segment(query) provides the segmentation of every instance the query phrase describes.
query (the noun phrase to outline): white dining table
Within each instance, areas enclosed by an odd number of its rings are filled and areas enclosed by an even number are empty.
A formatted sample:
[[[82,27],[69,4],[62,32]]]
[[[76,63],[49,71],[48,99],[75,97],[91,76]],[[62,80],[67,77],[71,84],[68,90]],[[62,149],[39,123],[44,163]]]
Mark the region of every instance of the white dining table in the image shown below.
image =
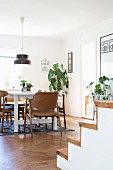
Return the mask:
[[[24,120],[18,120],[18,99],[24,99],[29,98],[33,99],[32,98],[36,92],[37,91],[24,91],[26,92],[20,91],[8,91],[8,97],[14,98],[14,132],[18,132],[18,125],[20,125],[24,124]],[[51,123],[51,119],[35,119],[34,118],[33,123]],[[57,130],[57,120],[55,117],[54,122],[54,127],[53,125],[54,130]],[[29,120],[26,120],[27,125],[28,124],[30,123]]]

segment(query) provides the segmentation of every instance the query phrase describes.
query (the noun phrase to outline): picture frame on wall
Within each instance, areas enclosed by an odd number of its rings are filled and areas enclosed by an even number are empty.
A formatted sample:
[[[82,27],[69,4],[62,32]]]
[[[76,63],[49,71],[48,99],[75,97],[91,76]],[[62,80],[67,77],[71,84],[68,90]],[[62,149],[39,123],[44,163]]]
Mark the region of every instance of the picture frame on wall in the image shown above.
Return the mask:
[[[102,37],[100,37],[100,50],[101,54],[100,52],[101,55],[105,54],[105,56],[107,52],[109,55],[109,52],[113,52],[113,33],[106,35]]]
[[[73,71],[73,54],[74,53],[70,52],[68,54],[68,73],[72,73]]]
[[[107,39],[105,42],[104,40],[101,44],[101,53],[103,54],[104,53],[108,53],[109,46],[108,41]]]
[[[110,39],[109,42],[109,52],[113,52],[113,39]]]
[[[46,61],[46,57],[45,59],[41,61],[41,72],[44,73],[44,72],[47,73],[49,71],[50,67],[50,63],[47,59]]]
[[[113,78],[113,33],[111,33],[106,35],[105,35],[101,37],[100,38],[100,76],[105,75],[110,78]]]

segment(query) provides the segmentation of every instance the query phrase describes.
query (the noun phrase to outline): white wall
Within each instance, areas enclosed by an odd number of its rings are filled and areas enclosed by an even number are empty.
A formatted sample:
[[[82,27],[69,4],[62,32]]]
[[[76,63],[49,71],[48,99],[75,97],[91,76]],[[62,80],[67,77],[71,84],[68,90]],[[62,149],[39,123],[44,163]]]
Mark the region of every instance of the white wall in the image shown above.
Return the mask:
[[[31,60],[32,64],[28,66],[29,65],[25,65],[24,68],[24,79],[26,79],[28,81],[32,82],[34,91],[35,90],[40,90],[38,89],[48,90],[49,84],[47,77],[47,73],[41,73],[41,60],[45,60],[43,59],[45,58],[50,61],[50,66],[51,68],[53,64],[57,62],[61,63],[61,56],[62,42],[59,40],[55,40],[53,39],[28,37],[24,37],[24,41],[23,45],[24,51],[26,54],[29,54],[29,59]],[[17,53],[21,53],[21,45],[22,47],[21,41],[21,37],[17,36],[6,36],[0,35],[0,48],[11,49],[15,49],[19,52]]]
[[[45,39],[30,38],[26,38],[26,49],[29,49],[30,57],[32,63],[30,67],[26,67],[24,70],[24,77],[28,80],[33,82],[35,86],[35,90],[39,89],[48,90],[49,88],[49,83],[47,75],[47,73],[41,73],[41,60],[45,60],[43,59],[45,58],[50,61],[50,66],[51,68],[53,64],[59,62],[57,63],[61,63],[61,47],[62,49],[61,41],[57,40]]]
[[[63,50],[62,48],[63,56],[63,61],[67,67],[67,53],[69,52],[73,52],[73,66],[74,68],[73,73],[69,73],[69,83],[70,81],[69,87],[69,91],[66,100],[66,113],[72,115],[80,117],[82,113],[81,112],[82,103],[81,96],[82,87],[81,72],[81,45],[86,44],[92,42],[96,42],[97,46],[97,52],[96,50],[97,58],[97,79],[100,75],[99,60],[100,54],[99,50],[100,50],[99,38],[104,35],[105,35],[109,34],[113,32],[113,18],[112,18],[87,29],[88,30],[81,31],[77,33],[72,33],[65,38],[63,42]]]

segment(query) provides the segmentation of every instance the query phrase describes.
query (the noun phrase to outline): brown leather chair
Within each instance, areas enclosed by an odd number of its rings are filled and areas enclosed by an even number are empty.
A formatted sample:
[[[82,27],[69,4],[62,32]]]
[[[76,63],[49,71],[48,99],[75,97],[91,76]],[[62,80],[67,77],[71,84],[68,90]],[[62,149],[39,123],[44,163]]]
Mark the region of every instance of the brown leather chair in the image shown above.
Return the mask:
[[[26,125],[26,116],[30,121],[30,125],[31,137],[33,137],[32,126],[32,118],[37,118],[46,117],[44,118],[51,117],[52,119],[52,130],[53,128],[53,118],[56,117],[59,119],[59,123],[61,135],[62,135],[61,126],[60,117],[58,109],[57,104],[58,93],[56,92],[38,92],[32,97],[34,98],[30,99],[27,100],[29,105],[28,106],[28,110],[27,107],[27,101],[26,104],[26,108],[24,122],[24,131],[25,133]],[[56,108],[56,112],[55,110]]]
[[[5,117],[9,115],[6,114],[5,116],[5,113],[10,113],[10,117],[12,121],[12,119],[11,115],[12,117],[11,113],[13,110],[14,109],[10,106],[5,106],[5,98],[8,94],[8,92],[3,90],[0,90],[0,113],[2,120],[2,127],[1,131],[3,132],[4,120]]]

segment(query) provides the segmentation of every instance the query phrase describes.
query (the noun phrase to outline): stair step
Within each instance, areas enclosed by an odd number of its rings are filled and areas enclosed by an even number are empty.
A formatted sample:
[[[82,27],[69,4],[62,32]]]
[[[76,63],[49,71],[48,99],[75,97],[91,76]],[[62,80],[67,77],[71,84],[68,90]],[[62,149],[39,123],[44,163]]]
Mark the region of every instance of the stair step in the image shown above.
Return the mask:
[[[68,160],[68,149],[66,148],[61,148],[63,149],[58,149],[56,152],[57,154],[67,160]]]
[[[69,137],[68,136],[67,141],[78,146],[81,146],[81,144],[80,140],[75,139],[75,137]]]
[[[91,129],[96,130],[97,130],[97,125],[96,124],[92,124],[83,122],[79,122],[79,126]]]

